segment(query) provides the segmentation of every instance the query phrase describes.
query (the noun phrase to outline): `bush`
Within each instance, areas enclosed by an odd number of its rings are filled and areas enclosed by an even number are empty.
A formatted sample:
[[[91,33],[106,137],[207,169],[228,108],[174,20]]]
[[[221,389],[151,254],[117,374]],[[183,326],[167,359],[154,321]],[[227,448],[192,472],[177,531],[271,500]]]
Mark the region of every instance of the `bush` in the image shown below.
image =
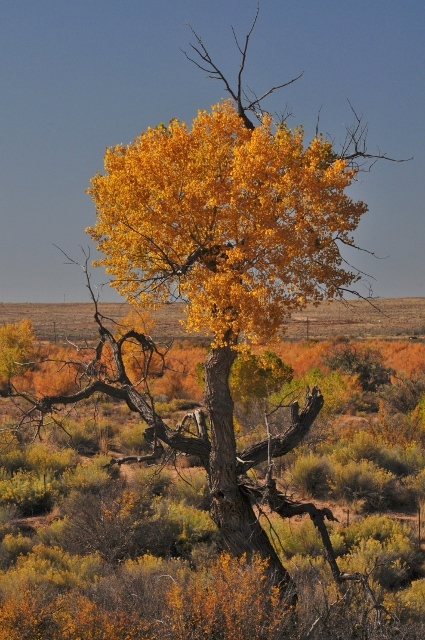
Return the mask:
[[[60,446],[70,447],[82,455],[92,455],[101,451],[106,451],[108,447],[109,442],[113,435],[112,428],[108,420],[97,420],[87,419],[85,420],[68,420],[64,422],[63,427],[56,428],[55,437],[56,443]]]
[[[399,482],[393,474],[378,467],[372,462],[365,460],[359,462],[351,461],[345,464],[337,463],[333,466],[332,487],[332,493],[335,498],[344,500],[362,511],[384,510],[390,508],[411,508],[415,505],[416,499],[414,492],[407,486]]]
[[[367,347],[361,351],[348,344],[340,344],[336,348],[333,354],[324,359],[324,363],[332,370],[339,370],[346,374],[356,376],[363,391],[367,391],[376,392],[381,386],[390,384],[390,376],[394,373],[392,369],[384,366],[383,362],[383,358],[379,350]]]
[[[425,375],[421,375],[417,377],[405,378],[398,378],[393,385],[382,388],[379,395],[383,398],[389,410],[401,413],[406,414],[415,409],[425,391]]]
[[[285,364],[276,354],[267,350],[257,356],[248,350],[240,352],[232,366],[229,382],[231,389],[233,398],[237,401],[241,402],[245,409],[248,410],[252,402],[257,400],[264,399],[276,392],[282,389],[283,386],[291,381],[293,377],[293,368]]]
[[[11,505],[16,507],[24,516],[41,514],[50,511],[62,492],[63,486],[60,481],[55,478],[54,474],[48,473],[39,473],[27,471],[19,471],[11,476],[3,472],[0,476],[0,506],[6,506]]]
[[[110,459],[105,456],[96,456],[87,464],[79,464],[75,467],[67,470],[63,475],[63,479],[64,490],[69,491],[74,490],[86,493],[97,493],[102,487],[110,482],[111,478],[119,476],[119,470],[116,466],[111,469],[106,467]]]
[[[203,640],[207,638],[225,638],[229,640],[276,639],[281,638],[286,615],[285,609],[279,605],[279,597],[278,590],[270,585],[266,573],[266,564],[257,558],[248,564],[245,559],[232,559],[226,555],[221,555],[214,564],[193,575],[186,581],[176,580],[171,586],[167,594],[168,611],[165,615],[164,636],[168,633],[176,640]]]
[[[401,613],[404,618],[409,617],[412,615],[424,621],[425,613],[425,579],[423,578],[418,580],[413,581],[409,588],[402,592],[398,600],[401,605]]]
[[[313,497],[323,497],[327,492],[329,488],[329,480],[331,476],[331,466],[327,457],[318,457],[311,453],[307,456],[301,456],[297,458],[291,470],[294,485],[301,491],[308,496]]]
[[[34,545],[33,539],[23,536],[20,532],[16,535],[10,534],[5,535],[0,546],[0,564],[2,569],[9,567],[12,564],[16,562],[17,558],[21,555],[25,555],[29,553]]]

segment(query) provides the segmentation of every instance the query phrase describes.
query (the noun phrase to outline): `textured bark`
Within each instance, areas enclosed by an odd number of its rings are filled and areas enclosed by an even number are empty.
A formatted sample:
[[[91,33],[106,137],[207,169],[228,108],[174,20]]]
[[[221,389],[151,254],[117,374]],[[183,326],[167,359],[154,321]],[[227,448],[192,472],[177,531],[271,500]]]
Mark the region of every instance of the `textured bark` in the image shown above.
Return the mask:
[[[229,346],[212,349],[205,362],[205,403],[210,421],[211,452],[210,459],[209,482],[212,499],[211,515],[220,531],[224,547],[233,555],[238,556],[245,554],[249,558],[255,553],[267,561],[269,571],[287,601],[293,604],[295,597],[295,586],[290,576],[281,563],[268,537],[260,525],[247,496],[243,494],[239,487],[236,470],[237,463],[233,419],[233,403],[228,384],[230,369],[236,354]]]

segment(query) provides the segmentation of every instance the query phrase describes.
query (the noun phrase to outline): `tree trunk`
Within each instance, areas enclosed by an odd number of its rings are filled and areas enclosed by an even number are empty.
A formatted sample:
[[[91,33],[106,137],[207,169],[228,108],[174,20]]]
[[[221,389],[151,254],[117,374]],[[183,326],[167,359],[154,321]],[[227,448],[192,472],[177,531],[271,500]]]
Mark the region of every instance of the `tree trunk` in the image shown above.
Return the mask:
[[[287,600],[293,603],[295,596],[295,584],[282,564],[267,535],[259,524],[248,497],[243,494],[238,487],[236,469],[236,446],[233,421],[233,401],[230,394],[229,383],[230,369],[236,355],[235,351],[228,346],[212,349],[205,362],[205,403],[210,420],[211,438],[211,447],[209,481],[212,499],[211,516],[220,531],[224,547],[233,555],[240,557],[245,554],[248,559],[255,553],[267,561],[269,572]]]

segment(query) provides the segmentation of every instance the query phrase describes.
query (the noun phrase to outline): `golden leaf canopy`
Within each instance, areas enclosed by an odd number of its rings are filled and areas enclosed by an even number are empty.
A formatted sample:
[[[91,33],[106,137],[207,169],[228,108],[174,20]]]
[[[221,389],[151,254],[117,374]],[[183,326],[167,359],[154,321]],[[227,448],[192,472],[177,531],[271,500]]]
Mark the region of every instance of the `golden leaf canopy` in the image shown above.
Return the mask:
[[[334,153],[331,143],[317,136],[304,148],[302,129],[291,130],[285,125],[274,126],[269,116],[253,131],[246,128],[231,102],[225,101],[213,107],[210,113],[201,110],[190,128],[177,120],[143,132],[131,145],[108,148],[105,157],[105,175],[97,174],[92,178],[89,192],[96,206],[97,222],[88,232],[104,256],[98,263],[114,276],[112,285],[133,304],[156,306],[178,296],[187,302],[187,326],[190,330],[211,332],[218,343],[241,332],[253,339],[272,336],[290,313],[308,303],[339,295],[339,290],[355,280],[356,274],[345,270],[339,249],[340,242],[352,243],[352,233],[367,208],[363,202],[355,202],[343,192],[352,182],[356,172]]]

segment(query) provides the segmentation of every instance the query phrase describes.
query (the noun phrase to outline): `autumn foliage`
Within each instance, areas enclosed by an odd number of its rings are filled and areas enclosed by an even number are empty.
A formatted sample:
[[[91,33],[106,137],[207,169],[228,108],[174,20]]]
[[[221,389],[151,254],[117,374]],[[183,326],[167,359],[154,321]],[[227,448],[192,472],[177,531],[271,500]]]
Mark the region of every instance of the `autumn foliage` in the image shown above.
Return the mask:
[[[319,301],[339,294],[339,289],[353,281],[355,275],[344,270],[338,242],[352,243],[351,235],[367,207],[363,202],[353,202],[344,192],[357,173],[334,154],[332,144],[316,136],[308,146],[304,146],[302,129],[291,130],[284,124],[275,127],[269,117],[264,117],[262,125],[252,131],[246,128],[231,102],[226,101],[213,107],[211,113],[200,111],[191,128],[176,120],[144,132],[130,145],[108,149],[105,156],[105,175],[94,175],[89,192],[96,204],[97,224],[88,230],[104,257],[99,261],[114,277],[112,285],[131,302],[150,308],[179,295],[187,302],[187,327],[195,331],[208,330],[219,343],[230,329],[236,335],[241,331],[252,338],[274,334],[283,318],[309,301]]]

